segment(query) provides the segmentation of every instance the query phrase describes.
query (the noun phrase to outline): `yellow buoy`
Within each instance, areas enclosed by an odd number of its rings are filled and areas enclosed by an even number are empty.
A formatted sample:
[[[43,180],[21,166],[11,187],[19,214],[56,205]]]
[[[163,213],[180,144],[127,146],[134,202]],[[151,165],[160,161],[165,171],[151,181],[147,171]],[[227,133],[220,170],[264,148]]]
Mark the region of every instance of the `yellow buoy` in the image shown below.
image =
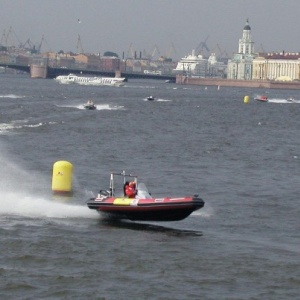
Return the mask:
[[[249,96],[245,96],[244,98],[244,102],[245,104],[249,103],[250,99],[250,97]]]
[[[52,190],[54,193],[65,194],[70,194],[72,191],[72,178],[73,166],[70,162],[66,161],[57,161],[53,166],[52,186]]]

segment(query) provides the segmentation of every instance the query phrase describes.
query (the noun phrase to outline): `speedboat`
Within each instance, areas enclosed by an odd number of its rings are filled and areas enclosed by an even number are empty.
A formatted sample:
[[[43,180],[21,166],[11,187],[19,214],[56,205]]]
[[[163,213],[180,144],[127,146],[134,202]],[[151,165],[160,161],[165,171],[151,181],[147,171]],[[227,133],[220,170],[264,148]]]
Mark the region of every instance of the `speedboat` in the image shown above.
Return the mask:
[[[85,104],[83,105],[85,109],[90,110],[95,110],[97,108],[95,104],[90,100]]]
[[[148,96],[147,99],[148,101],[152,101],[156,99],[152,96]]]
[[[261,102],[268,102],[268,97],[264,95],[259,95],[254,98],[254,99]]]
[[[295,99],[292,97],[290,97],[285,100],[288,102],[295,102]]]
[[[95,210],[105,217],[112,219],[125,219],[133,221],[177,221],[185,219],[193,212],[204,207],[204,201],[197,195],[182,197],[170,197],[156,198],[151,195],[144,183],[138,183],[137,176],[130,174],[126,174],[124,171],[120,173],[110,173],[110,184],[108,190],[100,190],[97,197],[89,199],[87,202],[88,207]],[[133,181],[137,188],[135,198],[129,198],[125,195],[124,188],[128,181],[129,180]],[[114,188],[117,186],[116,182],[119,182],[119,189]]]

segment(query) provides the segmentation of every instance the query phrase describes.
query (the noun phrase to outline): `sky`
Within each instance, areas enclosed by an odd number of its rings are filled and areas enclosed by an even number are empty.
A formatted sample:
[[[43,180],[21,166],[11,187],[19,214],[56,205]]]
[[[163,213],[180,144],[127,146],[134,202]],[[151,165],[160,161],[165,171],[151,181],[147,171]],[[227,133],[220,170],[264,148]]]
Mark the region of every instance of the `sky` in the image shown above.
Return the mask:
[[[178,59],[191,53],[193,49],[199,49],[201,43],[205,42],[210,51],[226,54],[230,57],[238,50],[238,43],[247,19],[251,27],[251,32],[255,51],[276,52],[300,52],[300,40],[299,36],[300,20],[300,0],[130,0],[0,0],[1,9],[0,14],[0,22],[1,44],[7,47],[5,43],[17,46],[29,40],[37,46],[42,42],[41,51],[67,51],[77,52],[82,49],[86,53],[98,53],[102,54],[106,51],[112,51],[122,57],[124,52],[125,59],[134,53],[146,55],[162,55]],[[81,44],[77,42],[79,36]]]

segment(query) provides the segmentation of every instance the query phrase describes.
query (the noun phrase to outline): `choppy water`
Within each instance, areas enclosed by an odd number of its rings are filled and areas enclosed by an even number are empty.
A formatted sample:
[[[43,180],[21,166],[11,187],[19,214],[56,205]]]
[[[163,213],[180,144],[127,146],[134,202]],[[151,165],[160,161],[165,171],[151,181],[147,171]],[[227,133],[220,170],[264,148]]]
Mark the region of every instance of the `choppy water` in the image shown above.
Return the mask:
[[[153,81],[131,81],[121,88],[58,85],[54,80],[34,80],[24,76],[10,76],[0,75],[0,159],[1,165],[0,186],[0,276],[0,299],[299,299],[300,290],[299,195],[300,164],[299,141],[300,91],[267,90],[270,103],[260,103],[253,100],[254,96],[267,91],[247,89],[179,86]],[[166,223],[107,222],[86,207],[85,201],[101,188],[107,188],[110,172],[124,170],[137,174],[155,196],[181,196],[198,193],[206,202],[205,207],[183,221]],[[73,198],[55,198],[51,192],[52,165],[59,160],[68,160],[74,165]],[[97,106],[97,111],[85,111],[81,105],[91,98]],[[152,102],[144,101],[150,94],[159,100]],[[285,99],[293,95],[297,103],[288,103]],[[242,103],[246,94],[252,98],[249,104]]]

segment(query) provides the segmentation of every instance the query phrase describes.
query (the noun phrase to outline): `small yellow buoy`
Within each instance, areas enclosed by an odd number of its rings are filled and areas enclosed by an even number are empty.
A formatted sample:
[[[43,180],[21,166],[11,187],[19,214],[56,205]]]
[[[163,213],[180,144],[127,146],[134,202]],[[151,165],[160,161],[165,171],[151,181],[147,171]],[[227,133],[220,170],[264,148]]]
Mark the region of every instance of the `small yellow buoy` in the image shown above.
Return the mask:
[[[64,194],[68,195],[73,192],[72,191],[72,177],[73,167],[71,163],[67,161],[57,161],[53,166],[52,187],[52,191],[55,193],[60,194]]]
[[[244,98],[244,102],[245,104],[249,103],[250,99],[250,97],[249,96],[245,96]]]

